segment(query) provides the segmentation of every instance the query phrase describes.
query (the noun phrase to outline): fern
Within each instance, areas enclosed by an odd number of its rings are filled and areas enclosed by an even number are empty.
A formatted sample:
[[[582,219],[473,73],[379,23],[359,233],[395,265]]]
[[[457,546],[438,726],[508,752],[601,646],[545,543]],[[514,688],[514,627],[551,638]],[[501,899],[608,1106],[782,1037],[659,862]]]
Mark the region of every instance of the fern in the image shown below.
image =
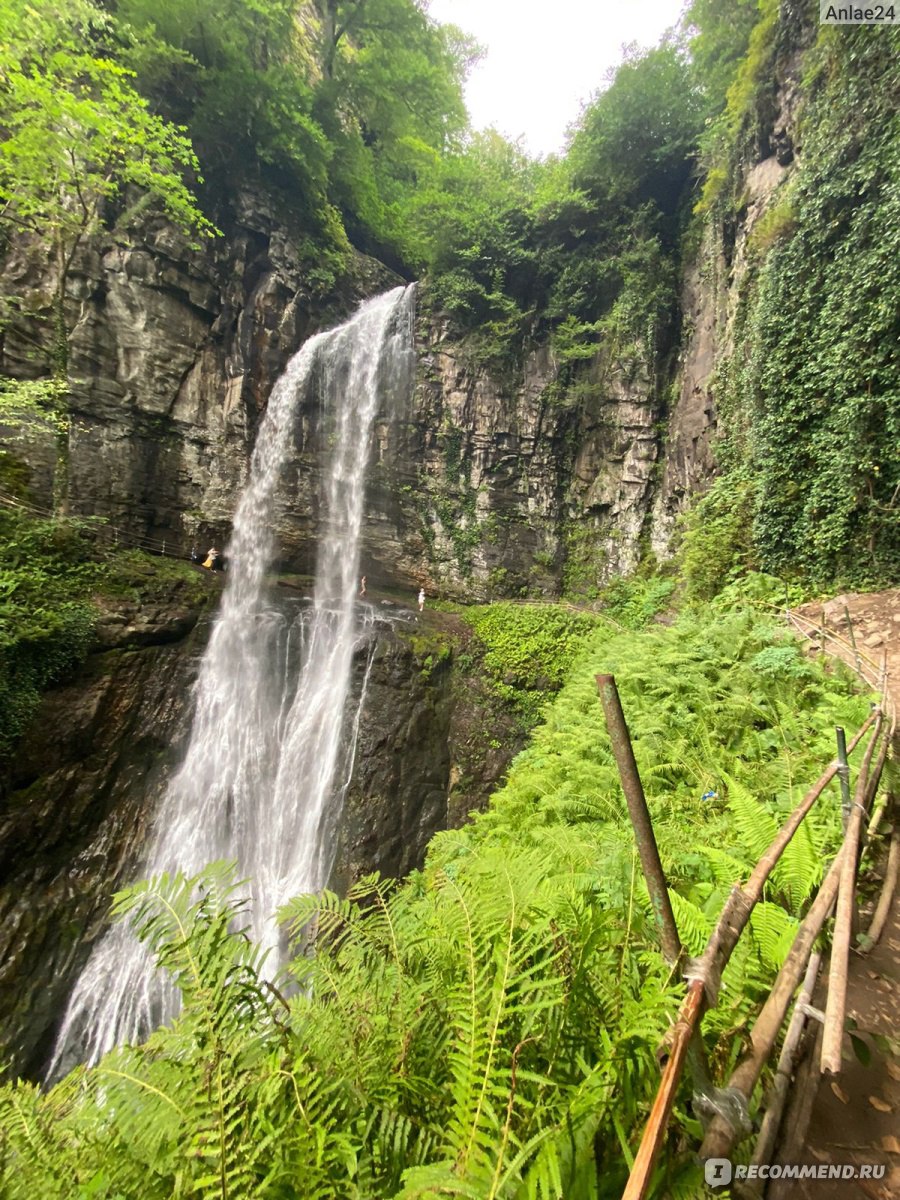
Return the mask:
[[[832,755],[830,728],[861,722],[867,706],[835,677],[758,670],[751,665],[768,646],[783,644],[777,627],[753,614],[706,609],[644,634],[618,634],[601,624],[588,638],[584,656],[486,812],[465,828],[436,836],[424,869],[400,884],[369,876],[345,898],[330,893],[296,898],[279,914],[295,941],[290,969],[271,986],[263,978],[266,964],[243,932],[241,891],[228,864],[215,864],[198,878],[161,877],[120,896],[116,910],[132,920],[184,998],[180,1019],[139,1046],[119,1049],[91,1070],[79,1069],[45,1095],[26,1084],[0,1085],[0,1190],[12,1199],[289,1200],[364,1200],[437,1195],[518,1200],[597,1200],[618,1195],[659,1075],[654,1054],[684,991],[662,959],[612,756],[604,739],[593,676],[599,669],[616,672],[683,939],[693,954],[701,950],[732,885],[746,876],[803,789]],[[703,1022],[713,1067],[723,1075],[739,1055],[756,1001],[769,989],[827,849],[841,836],[837,805],[822,803],[790,845],[724,976],[719,1005]],[[677,1156],[660,1167],[659,1186],[689,1196],[697,1176]]]

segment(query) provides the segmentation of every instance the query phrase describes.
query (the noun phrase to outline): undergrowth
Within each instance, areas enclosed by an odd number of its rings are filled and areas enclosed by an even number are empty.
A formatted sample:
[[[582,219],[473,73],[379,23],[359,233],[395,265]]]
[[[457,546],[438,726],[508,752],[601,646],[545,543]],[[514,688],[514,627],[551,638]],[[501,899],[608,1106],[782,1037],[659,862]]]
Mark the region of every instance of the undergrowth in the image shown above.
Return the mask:
[[[547,694],[557,690],[566,678],[583,646],[586,637],[597,628],[598,620],[593,615],[560,605],[501,603],[464,609],[461,614],[473,630],[482,650],[482,665],[495,694],[533,723],[547,700]]]
[[[347,900],[328,893],[296,899],[281,915],[299,939],[296,956],[272,991],[260,981],[260,956],[240,930],[243,907],[228,868],[219,863],[197,881],[162,878],[130,890],[118,901],[183,990],[184,1010],[174,1027],[75,1072],[46,1094],[23,1082],[0,1089],[3,1186],[11,1200],[28,1197],[278,1197],[362,1198],[460,1196],[582,1200],[618,1196],[659,1076],[655,1050],[675,1011],[682,987],[663,965],[599,706],[593,675],[612,671],[618,680],[684,941],[699,951],[734,881],[745,876],[775,827],[832,755],[832,726],[858,727],[869,708],[848,677],[807,661],[780,625],[732,593],[665,626],[624,633],[600,619],[570,628],[572,670],[487,813],[432,840],[425,868],[400,884],[369,878]],[[840,797],[832,785],[786,853],[725,977],[720,1007],[706,1020],[705,1038],[719,1078],[738,1054],[750,1010],[768,987],[840,831]],[[525,679],[537,679],[540,640],[530,618],[547,610],[495,607],[474,617]],[[703,1187],[682,1138],[700,1131],[681,1102],[654,1194],[695,1197]]]

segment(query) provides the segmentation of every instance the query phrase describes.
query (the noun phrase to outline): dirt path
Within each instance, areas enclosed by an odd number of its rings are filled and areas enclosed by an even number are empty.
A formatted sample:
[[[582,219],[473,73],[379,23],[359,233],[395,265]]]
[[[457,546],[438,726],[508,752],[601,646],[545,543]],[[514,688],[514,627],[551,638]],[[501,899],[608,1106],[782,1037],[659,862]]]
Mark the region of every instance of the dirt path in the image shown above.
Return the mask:
[[[880,1179],[836,1181],[793,1181],[771,1185],[768,1200],[900,1200],[900,890],[894,896],[890,919],[876,948],[868,955],[851,954],[846,1014],[855,1024],[858,1053],[854,1053],[850,1037],[845,1038],[844,1070],[836,1080],[820,1079],[806,1135],[799,1139],[803,1150],[795,1150],[800,1130],[786,1127],[783,1161],[822,1165],[871,1165],[883,1173]],[[895,712],[900,711],[900,588],[879,593],[842,595],[824,604],[808,604],[797,610],[799,616],[832,630],[848,642],[843,648],[826,639],[826,650],[855,666],[858,653],[879,671],[883,655],[887,654],[888,692]],[[814,1004],[824,1008],[825,996],[821,978]],[[817,653],[823,639],[812,638]],[[848,615],[853,627],[853,638],[849,637]]]

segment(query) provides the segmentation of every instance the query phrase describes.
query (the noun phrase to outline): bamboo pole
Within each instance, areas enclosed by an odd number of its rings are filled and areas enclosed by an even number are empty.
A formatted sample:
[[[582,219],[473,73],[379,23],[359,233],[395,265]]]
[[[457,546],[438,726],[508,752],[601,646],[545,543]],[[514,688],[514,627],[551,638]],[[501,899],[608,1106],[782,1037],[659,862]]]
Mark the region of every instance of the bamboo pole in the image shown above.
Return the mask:
[[[836,727],[835,731],[836,735],[838,767],[837,772],[840,784],[842,804],[842,828],[845,834],[849,819],[851,804],[850,779],[850,772],[848,760],[845,732],[842,727]]]
[[[749,1101],[763,1066],[771,1053],[793,995],[805,971],[813,945],[831,911],[837,895],[844,847],[838,853],[809,911],[798,929],[791,949],[750,1034],[751,1049],[732,1074],[728,1082],[728,1088],[738,1090]],[[701,1159],[728,1157],[738,1134],[726,1118],[716,1115],[711,1122],[700,1150]]]
[[[825,634],[828,641],[853,654],[859,676],[870,687],[877,690],[879,666],[871,656],[861,651],[848,640],[830,629],[826,629]],[[788,620],[804,638],[819,636],[820,628],[811,619],[792,612],[788,614]]]
[[[670,965],[675,965],[681,957],[682,946],[675,919],[650,815],[635,759],[628,729],[614,677],[609,674],[597,674],[596,682],[612,746],[636,839],[638,849],[664,957]]]
[[[883,716],[879,711],[875,724],[875,730],[866,749],[854,793],[854,801],[845,836],[836,916],[829,967],[828,988],[820,1065],[821,1072],[827,1074],[840,1074],[842,1063],[842,1044],[846,1006],[847,978],[852,931],[856,879],[863,817],[866,813],[866,802],[869,797],[869,770],[876,742],[881,731]]]
[[[702,981],[696,980],[690,986],[674,1027],[669,1059],[666,1064],[648,1121],[621,1200],[644,1200],[649,1189],[653,1168],[661,1147],[688,1052],[704,1008],[704,989]]]
[[[857,673],[862,675],[862,660],[858,649],[853,625],[848,606],[844,604],[844,612],[849,632],[850,639],[855,656]]]
[[[741,1091],[748,1103],[763,1067],[772,1052],[793,994],[806,968],[815,940],[831,912],[838,894],[848,844],[846,840],[834,860],[806,916],[799,927],[792,946],[750,1034],[751,1049],[732,1074],[727,1087]],[[701,1158],[727,1157],[737,1137],[737,1133],[725,1118],[717,1115],[710,1124],[700,1151]],[[881,730],[880,711],[873,715],[875,727],[866,749],[856,789],[864,796],[866,792],[869,764]]]
[[[884,881],[878,903],[868,930],[861,936],[860,954],[867,954],[874,948],[881,936],[891,908],[891,903],[900,873],[900,840],[896,827],[892,833],[887,867]]]
[[[780,1127],[793,1073],[795,1057],[803,1035],[807,1018],[806,1006],[811,1002],[821,963],[821,953],[813,953],[810,958],[800,992],[795,1002],[792,1016],[782,1048],[755,1150],[751,1159],[751,1163],[758,1164],[770,1162]]]

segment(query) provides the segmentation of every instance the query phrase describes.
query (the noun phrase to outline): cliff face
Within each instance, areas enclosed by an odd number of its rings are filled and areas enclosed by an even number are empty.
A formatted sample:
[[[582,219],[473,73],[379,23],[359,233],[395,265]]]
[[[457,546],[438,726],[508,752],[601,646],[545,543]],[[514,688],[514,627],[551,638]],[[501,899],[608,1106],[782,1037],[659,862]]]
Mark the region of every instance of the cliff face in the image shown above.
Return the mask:
[[[127,249],[110,236],[87,245],[73,268],[69,309],[72,430],[69,444],[69,510],[102,516],[126,533],[152,537],[184,552],[225,540],[269,391],[290,356],[311,333],[339,322],[363,298],[401,282],[383,266],[358,255],[350,273],[326,295],[317,293],[296,249],[300,236],[260,202],[244,200],[219,241],[193,250],[164,224],[148,231],[143,244]],[[535,349],[517,369],[501,373],[471,360],[439,321],[421,314],[416,329],[419,369],[415,391],[379,416],[372,464],[363,568],[373,581],[477,597],[523,591],[556,594],[565,583],[591,587],[634,566],[650,501],[659,409],[655,385],[629,366],[600,359],[581,368],[576,387],[564,382],[548,347]],[[302,572],[312,569],[315,511],[324,454],[316,411],[307,403],[297,422],[295,456],[285,474],[278,520],[285,567]],[[38,371],[33,348],[46,334],[53,275],[40,246],[16,242],[0,271],[0,287],[24,297],[22,314],[6,329],[0,347],[0,372],[25,377]],[[49,507],[55,451],[50,435],[9,449],[30,463],[36,497]]]
[[[42,708],[13,761],[5,768],[0,803],[0,899],[0,1042],[17,1069],[37,1069],[49,1048],[47,1039],[70,985],[107,916],[111,895],[134,871],[149,822],[187,734],[195,656],[202,647],[204,630],[196,628],[198,612],[174,604],[161,606],[152,614],[132,612],[127,605],[111,607],[99,624],[97,649],[74,679],[46,694]]]
[[[578,376],[577,384],[562,384],[560,368],[547,346],[528,353],[520,369],[505,376],[470,359],[439,322],[424,316],[418,321],[418,377],[414,397],[374,471],[372,509],[380,524],[369,528],[373,577],[378,569],[378,555],[395,564],[400,578],[420,579],[435,591],[480,598],[508,594],[558,594],[563,586],[597,585],[634,567],[638,557],[637,542],[647,512],[656,447],[657,399],[648,379],[599,358]]]
[[[659,477],[649,522],[650,546],[660,559],[670,557],[677,518],[705,491],[717,472],[716,441],[729,431],[721,427],[717,402],[718,376],[734,356],[739,359],[750,352],[737,329],[739,307],[758,266],[754,239],[761,223],[777,204],[801,159],[798,121],[805,53],[815,38],[817,27],[810,22],[808,8],[785,1],[781,8],[777,54],[769,87],[762,90],[757,102],[757,137],[736,172],[740,206],[725,219],[712,213],[703,222],[698,246],[685,263],[682,281],[682,336],[672,392],[674,400],[665,418]]]
[[[69,450],[69,506],[72,512],[99,515],[132,534],[148,535],[185,550],[208,539],[223,540],[247,469],[259,418],[272,386],[291,354],[312,333],[335,324],[363,298],[400,282],[382,265],[358,255],[345,279],[324,295],[299,252],[303,231],[290,229],[265,200],[244,196],[223,224],[225,236],[194,250],[164,222],[146,229],[143,244],[127,248],[110,236],[92,240],[77,257],[71,273],[68,310],[72,426]],[[47,340],[54,277],[43,246],[23,239],[14,243],[0,273],[0,288],[22,298],[21,313],[5,330],[0,347],[0,371],[23,378],[45,369],[35,349]],[[33,445],[24,454],[35,464],[40,501],[49,502],[48,448]]]

